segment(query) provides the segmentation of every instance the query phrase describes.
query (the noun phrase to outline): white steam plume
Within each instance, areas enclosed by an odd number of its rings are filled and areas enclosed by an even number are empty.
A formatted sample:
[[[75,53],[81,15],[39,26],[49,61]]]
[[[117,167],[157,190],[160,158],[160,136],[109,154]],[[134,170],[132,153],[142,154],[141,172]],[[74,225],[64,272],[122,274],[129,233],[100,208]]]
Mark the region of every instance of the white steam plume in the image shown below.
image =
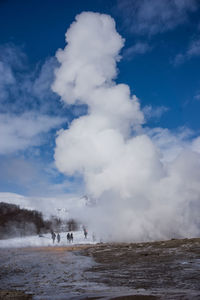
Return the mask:
[[[200,156],[198,152],[193,152],[191,147],[182,150],[178,157],[169,162],[163,160],[162,151],[145,132],[142,128],[144,117],[136,96],[131,96],[129,87],[124,84],[117,84],[113,81],[117,74],[116,63],[120,59],[119,52],[125,42],[116,31],[114,20],[109,16],[96,13],[84,12],[76,17],[76,21],[72,24],[66,34],[67,45],[64,50],[59,49],[56,55],[60,65],[56,72],[55,82],[52,87],[54,92],[58,93],[67,104],[83,103],[88,105],[88,114],[73,121],[68,129],[60,131],[56,140],[55,161],[59,170],[68,175],[81,174],[84,179],[87,193],[98,200],[98,206],[88,209],[82,216],[98,235],[106,235],[115,240],[145,240],[187,236],[197,236],[199,232],[200,184],[199,186],[200,170]]]

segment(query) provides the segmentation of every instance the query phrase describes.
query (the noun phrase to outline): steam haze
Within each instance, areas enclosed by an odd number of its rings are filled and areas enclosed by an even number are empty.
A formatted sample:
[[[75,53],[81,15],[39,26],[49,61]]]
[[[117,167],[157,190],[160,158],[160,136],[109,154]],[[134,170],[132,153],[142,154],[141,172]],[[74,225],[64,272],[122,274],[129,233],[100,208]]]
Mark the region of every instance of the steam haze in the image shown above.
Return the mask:
[[[176,136],[171,133],[166,134],[166,129],[159,128],[159,136],[158,129],[148,129],[145,125],[145,118],[138,99],[135,95],[131,95],[129,86],[125,84],[117,84],[115,80],[118,72],[116,64],[120,59],[120,51],[124,44],[124,39],[117,33],[114,20],[108,15],[88,12],[82,12],[71,25],[66,34],[66,48],[58,50],[56,56],[60,64],[55,73],[55,80],[52,86],[53,91],[60,95],[63,101],[68,104],[87,104],[89,113],[72,121],[68,129],[59,131],[56,139],[55,162],[58,170],[67,175],[73,176],[80,175],[84,178],[86,192],[90,198],[97,200],[97,205],[81,212],[79,216],[91,229],[106,240],[125,241],[164,239],[179,237],[194,237],[199,235],[200,184],[199,186],[200,171],[199,138],[191,139]],[[169,135],[173,142],[169,144]]]

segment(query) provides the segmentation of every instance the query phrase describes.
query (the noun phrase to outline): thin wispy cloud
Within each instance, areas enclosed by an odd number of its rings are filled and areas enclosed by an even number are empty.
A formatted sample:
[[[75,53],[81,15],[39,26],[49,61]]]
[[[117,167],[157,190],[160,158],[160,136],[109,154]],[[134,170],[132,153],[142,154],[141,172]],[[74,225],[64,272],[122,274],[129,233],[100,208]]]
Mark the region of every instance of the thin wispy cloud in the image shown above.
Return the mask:
[[[200,55],[200,38],[193,40],[190,44],[187,51],[187,56],[191,58],[191,57],[198,56]]]
[[[188,47],[186,51],[182,53],[177,54],[175,57],[174,62],[173,62],[175,66],[178,66],[191,59],[195,57],[196,57],[200,56],[200,39],[199,37],[195,39],[194,39],[190,42]]]
[[[188,18],[188,14],[197,10],[198,6],[198,1],[196,0],[138,0],[133,1],[131,0],[126,0],[122,1],[118,1],[118,13],[123,15],[123,19],[124,23],[128,30],[137,35],[147,35],[151,36],[160,33],[168,31],[173,29],[179,25],[187,22]]]
[[[22,49],[12,44],[0,45],[0,89],[1,93],[0,100],[0,106],[1,112],[5,111],[14,112],[23,112],[26,110],[36,110],[47,114],[55,111],[58,104],[58,97],[52,91],[50,87],[54,78],[54,70],[57,65],[55,58],[47,58],[43,64],[38,64],[34,67],[31,68],[28,62],[28,59]],[[51,101],[51,105],[47,104],[47,100]]]
[[[56,115],[57,96],[51,91],[50,87],[54,77],[54,69],[57,64],[55,58],[48,58],[38,71],[37,69],[31,70],[28,64],[28,59],[22,50],[12,44],[0,45],[0,133],[1,137],[0,150],[0,154],[13,153],[20,150],[25,150],[32,146],[38,146],[46,142],[45,136],[50,130],[59,128],[62,123],[66,121],[66,117],[62,116]],[[50,100],[52,100],[50,105]]]
[[[200,93],[199,93],[195,95],[194,98],[195,100],[200,101]]]
[[[44,167],[39,162],[41,147],[53,143],[57,131],[64,123],[67,124],[67,116],[64,109],[60,110],[62,106],[57,97],[52,91],[50,87],[54,77],[54,69],[57,63],[55,58],[47,58],[43,64],[41,63],[31,67],[26,56],[21,47],[18,47],[13,44],[5,44],[0,46],[0,143],[0,147],[1,189],[5,190],[11,186],[23,191],[31,190],[36,193],[42,190],[53,190],[53,185],[50,179],[51,175],[43,171]],[[49,164],[48,155],[42,157],[46,162],[46,168]]]
[[[5,113],[0,115],[0,134],[1,138],[0,149],[0,154],[4,154],[14,152],[21,150],[24,150],[32,146],[38,146],[45,143],[46,139],[44,134],[48,133],[52,128],[58,128],[61,124],[65,122],[65,119],[60,117],[56,117],[45,115],[28,112],[21,114],[17,115]]]
[[[152,105],[148,105],[143,108],[143,112],[146,120],[155,119],[159,120],[162,116],[164,114],[169,111],[169,108],[164,106],[154,107]]]
[[[144,42],[137,42],[137,43],[130,47],[125,49],[123,53],[123,58],[127,59],[128,60],[132,59],[134,57],[139,54],[144,54],[149,51],[151,50],[151,48],[148,43]]]

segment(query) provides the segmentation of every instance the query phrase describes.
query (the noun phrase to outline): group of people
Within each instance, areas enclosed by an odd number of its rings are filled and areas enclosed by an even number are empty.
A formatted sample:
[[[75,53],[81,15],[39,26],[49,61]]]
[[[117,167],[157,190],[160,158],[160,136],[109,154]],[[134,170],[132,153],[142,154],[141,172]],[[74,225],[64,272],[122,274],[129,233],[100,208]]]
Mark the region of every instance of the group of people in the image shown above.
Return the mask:
[[[67,235],[67,239],[68,243],[73,242],[73,233],[70,234],[68,231]]]
[[[53,230],[51,233],[52,240],[54,245],[56,238],[57,236],[57,243],[60,243],[61,237],[59,233],[58,232],[56,236],[56,234]],[[73,241],[73,233],[69,233],[68,231],[67,235],[67,239],[68,243],[74,242]]]
[[[55,243],[56,235],[56,234],[53,230],[51,233],[53,244]],[[57,233],[57,242],[60,243],[61,238],[59,233]]]
[[[60,243],[61,237],[59,233],[58,232],[56,236],[56,233],[53,231],[51,231],[51,235],[53,243],[54,244],[57,236],[57,243]],[[68,231],[67,235],[67,239],[68,243],[69,243],[73,242],[73,233],[69,233]]]
[[[57,243],[60,243],[61,237],[59,233],[56,234],[52,229],[51,234],[51,235],[53,243],[54,244],[57,237]],[[68,231],[67,236],[67,242],[69,243],[73,242],[73,233],[69,233]],[[88,232],[85,226],[83,226],[83,230],[85,239],[87,239]],[[95,237],[93,233],[93,241],[95,241]]]

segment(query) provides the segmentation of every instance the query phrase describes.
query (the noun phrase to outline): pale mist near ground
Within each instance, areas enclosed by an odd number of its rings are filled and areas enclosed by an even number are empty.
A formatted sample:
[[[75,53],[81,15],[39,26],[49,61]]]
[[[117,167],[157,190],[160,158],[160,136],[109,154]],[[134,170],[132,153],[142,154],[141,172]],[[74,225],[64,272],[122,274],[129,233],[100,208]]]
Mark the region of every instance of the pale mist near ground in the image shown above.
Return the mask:
[[[67,175],[82,176],[84,180],[86,193],[97,202],[96,206],[78,209],[74,214],[96,232],[98,236],[117,241],[135,241],[181,237],[194,237],[199,235],[200,231],[199,211],[200,207],[200,137],[192,138],[188,137],[186,129],[179,130],[178,134],[162,128],[148,128],[145,124],[145,118],[140,106],[140,102],[135,95],[131,95],[129,87],[125,84],[117,84],[115,80],[118,72],[116,64],[121,58],[120,51],[125,41],[116,31],[114,20],[108,15],[89,12],[84,12],[77,16],[66,33],[66,47],[57,51],[56,56],[61,66],[55,72],[55,80],[52,86],[53,91],[60,95],[63,101],[68,104],[85,103],[88,107],[88,114],[73,120],[68,129],[59,131],[56,139],[55,158],[56,165],[59,171]]]
[[[14,248],[29,247],[33,247],[62,246],[69,246],[89,244],[95,244],[100,241],[98,240],[100,239],[96,238],[92,232],[88,232],[87,238],[84,237],[84,235],[83,230],[78,230],[80,231],[73,232],[73,241],[69,242],[67,239],[67,232],[60,232],[60,240],[58,243],[57,236],[57,231],[56,233],[56,237],[54,242],[53,243],[52,237],[50,233],[40,235],[36,235],[23,237],[19,237],[2,240],[0,240],[0,248]]]

